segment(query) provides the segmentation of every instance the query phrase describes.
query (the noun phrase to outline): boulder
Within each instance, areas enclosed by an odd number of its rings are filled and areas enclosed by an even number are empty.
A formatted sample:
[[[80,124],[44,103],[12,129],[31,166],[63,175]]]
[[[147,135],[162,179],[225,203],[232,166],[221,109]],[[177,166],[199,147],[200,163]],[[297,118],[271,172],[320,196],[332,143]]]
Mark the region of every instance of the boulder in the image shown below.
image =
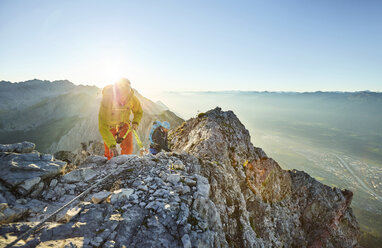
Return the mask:
[[[97,155],[93,155],[88,157],[87,157],[84,163],[82,164],[96,164],[96,166],[100,166],[104,164],[108,161],[106,157]]]
[[[5,145],[10,147],[7,152],[0,152],[0,179],[9,187],[16,187],[20,193],[24,195],[29,193],[40,181],[48,178],[52,178],[64,171],[67,162],[52,159],[52,157],[45,154],[41,154],[36,151],[32,152],[26,148],[24,149],[17,147],[25,147],[19,144],[15,144],[16,148],[12,148],[12,145]],[[11,151],[27,151],[31,153],[22,153],[8,152]],[[34,147],[32,143],[27,143],[26,147]]]
[[[124,188],[114,191],[112,195],[110,200],[112,204],[113,204],[119,201],[128,200],[130,196],[134,193],[134,189],[127,188]]]
[[[74,207],[70,209],[66,212],[65,217],[66,222],[68,222],[81,211],[81,208],[79,207]]]
[[[98,203],[99,203],[105,200],[111,193],[106,191],[103,191],[99,192],[95,194],[93,194],[92,198],[92,202],[97,204]]]
[[[178,174],[170,174],[169,176],[168,174],[167,181],[175,185],[176,184],[180,181],[180,175]]]
[[[81,169],[74,170],[70,172],[62,177],[62,181],[65,183],[72,183],[85,182],[97,176],[97,173],[93,170],[89,168],[79,168]]]
[[[39,177],[34,177],[36,178],[31,178],[26,180],[18,186],[18,192],[22,194],[23,195],[27,195],[32,189],[34,187],[41,181],[41,178]]]
[[[54,153],[54,157],[57,159],[70,163],[74,162],[74,160],[76,156],[73,152],[69,151],[59,151]]]
[[[8,203],[0,203],[0,224],[4,224],[13,222],[19,219],[24,216],[28,213],[28,209],[22,205],[20,204],[14,204],[13,208],[9,206]]]
[[[24,141],[24,142],[12,144],[0,144],[0,152],[17,153],[28,153],[32,152],[35,148],[35,144],[33,143]]]

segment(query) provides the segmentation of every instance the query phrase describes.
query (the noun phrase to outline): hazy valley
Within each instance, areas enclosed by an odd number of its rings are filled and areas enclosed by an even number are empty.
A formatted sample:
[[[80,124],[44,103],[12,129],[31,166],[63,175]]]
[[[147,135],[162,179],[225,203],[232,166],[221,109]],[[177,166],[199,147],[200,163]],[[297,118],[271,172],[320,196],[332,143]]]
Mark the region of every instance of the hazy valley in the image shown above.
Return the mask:
[[[379,113],[382,108],[382,93],[364,92],[349,93],[335,92],[295,93],[249,92],[190,92],[174,93],[168,92],[161,99],[167,106],[182,117],[187,118],[217,105],[226,110],[233,110],[243,122],[250,132],[252,141],[255,146],[262,147],[267,154],[275,159],[284,169],[295,169],[305,171],[323,183],[336,187],[349,189],[354,192],[353,209],[359,221],[364,234],[361,239],[364,245],[372,246],[381,243],[382,223],[382,117]]]

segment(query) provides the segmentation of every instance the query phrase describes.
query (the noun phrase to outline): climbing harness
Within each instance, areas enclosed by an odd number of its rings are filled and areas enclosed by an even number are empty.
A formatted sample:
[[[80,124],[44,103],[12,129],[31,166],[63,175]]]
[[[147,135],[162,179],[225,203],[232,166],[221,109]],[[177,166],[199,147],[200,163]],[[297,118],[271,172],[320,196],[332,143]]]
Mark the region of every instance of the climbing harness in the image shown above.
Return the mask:
[[[120,125],[116,127],[116,134],[114,136],[115,139],[117,144],[123,143],[122,142],[127,136],[131,131],[131,125],[129,125],[129,127],[126,133],[122,138],[120,137],[119,136],[120,132],[125,129],[121,128],[122,127],[124,127]]]
[[[133,129],[133,133],[135,137],[137,143],[140,149],[143,148],[143,144],[140,139],[136,131],[134,130]]]
[[[122,139],[124,140],[131,131],[132,129],[131,130],[131,125],[129,125],[129,127],[126,133],[123,137]]]
[[[129,127],[126,133],[123,137],[122,139],[123,141],[132,130],[133,133],[135,138],[138,145],[140,149],[143,148],[143,144],[139,137],[139,136],[136,131],[131,128],[131,125],[129,125]],[[118,138],[119,132],[122,130],[118,130],[115,137]],[[118,145],[118,142],[117,143]]]

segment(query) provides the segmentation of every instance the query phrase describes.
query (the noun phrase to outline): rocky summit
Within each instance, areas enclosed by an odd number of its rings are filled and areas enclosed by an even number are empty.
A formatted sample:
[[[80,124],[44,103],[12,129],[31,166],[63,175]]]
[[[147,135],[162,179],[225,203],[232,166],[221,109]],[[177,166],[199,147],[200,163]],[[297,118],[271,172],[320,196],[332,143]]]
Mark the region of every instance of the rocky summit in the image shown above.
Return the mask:
[[[353,192],[323,185],[302,171],[285,171],[261,149],[252,145],[249,133],[233,112],[216,108],[187,121],[170,133],[169,139],[172,152],[141,156],[133,155],[122,155],[107,161],[99,150],[98,155],[88,151],[89,146],[94,152],[95,143],[84,148],[76,154],[57,153],[67,162],[59,161],[51,155],[41,154],[34,150],[34,145],[29,143],[0,146],[0,202],[0,246],[4,247],[21,237],[14,247],[357,247],[360,234],[359,227],[350,207]],[[53,216],[26,238],[22,235],[72,200],[71,204]]]

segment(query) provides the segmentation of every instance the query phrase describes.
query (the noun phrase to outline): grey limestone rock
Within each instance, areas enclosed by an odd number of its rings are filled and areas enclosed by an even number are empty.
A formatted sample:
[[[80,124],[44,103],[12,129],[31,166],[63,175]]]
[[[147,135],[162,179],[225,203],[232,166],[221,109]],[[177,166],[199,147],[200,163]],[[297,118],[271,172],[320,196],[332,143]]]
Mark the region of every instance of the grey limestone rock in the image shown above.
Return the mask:
[[[187,151],[201,160],[201,174],[209,180],[205,183],[197,177],[197,192],[194,196],[193,209],[203,213],[209,210],[205,206],[208,198],[219,211],[220,219],[228,246],[249,247],[279,247],[283,246],[292,247],[322,246],[329,247],[356,247],[360,235],[359,228],[351,209],[350,205],[352,194],[347,191],[333,193],[332,189],[316,181],[305,173],[282,170],[275,161],[269,159],[262,149],[254,147],[251,143],[249,133],[235,115],[231,111],[223,112],[220,108],[216,108],[186,122],[179,128],[170,133],[170,139],[171,147],[177,151]],[[190,238],[193,245],[195,233],[191,233]],[[190,185],[190,181],[186,177],[185,182]],[[318,222],[317,215],[323,216]],[[212,192],[208,197],[207,192]],[[215,218],[206,218],[210,220]]]
[[[85,182],[95,177],[97,174],[96,172],[89,168],[79,168],[81,169],[74,170],[63,176],[62,181],[66,183],[76,183],[85,181]]]
[[[75,197],[72,193],[83,192],[97,182],[101,183],[88,196],[68,207],[46,226],[26,240],[23,245],[30,247],[40,246],[81,247],[264,247],[357,247],[360,231],[351,209],[352,192],[328,187],[318,182],[302,171],[285,171],[260,149],[253,146],[248,132],[233,112],[216,108],[189,120],[168,135],[173,152],[142,156],[130,155],[118,156],[108,161],[99,156],[95,156],[87,151],[81,156],[77,156],[76,161],[82,161],[72,171],[63,176],[52,174],[51,179],[35,173],[30,176],[14,185],[23,185],[25,191],[44,187],[43,200],[31,199],[33,193],[18,199],[7,187],[10,182],[0,186],[0,244],[8,244],[10,240],[21,235],[20,223],[12,224],[8,223],[19,219],[35,221],[45,217]],[[21,165],[43,160],[49,164],[54,162],[36,152],[25,154],[17,154]],[[113,175],[101,182],[100,180],[114,171]],[[33,226],[29,221],[24,229]],[[7,171],[18,174],[17,169]]]
[[[66,162],[54,160],[52,156],[48,154],[41,154],[36,151],[33,151],[34,147],[33,143],[25,142],[11,145],[1,145],[2,147],[0,153],[0,179],[8,188],[15,188],[17,192],[25,196],[32,192],[36,198],[42,190],[44,184],[42,181],[56,176],[63,172],[66,166]],[[21,153],[26,152],[28,153]]]
[[[103,156],[96,155],[92,155],[88,157],[87,157],[85,161],[84,162],[85,166],[87,164],[95,164],[96,166],[100,166],[106,163],[108,159]]]
[[[147,185],[140,185],[136,188],[139,190],[147,192],[148,190],[148,189]]]
[[[1,166],[0,175],[0,179],[10,186],[16,186],[26,181],[27,180],[39,177],[42,179],[51,178],[61,173],[65,167],[67,163],[60,161],[49,161],[41,159],[38,153],[33,153],[23,154],[13,153],[5,155],[4,153],[0,153]]]
[[[57,179],[53,179],[53,181],[52,179],[49,186],[51,187],[49,188],[53,188],[57,185],[58,181]]]
[[[168,174],[167,181],[175,185],[176,184],[180,181],[180,175],[178,174],[170,174],[169,176]]]
[[[98,203],[99,203],[106,199],[111,193],[107,191],[103,191],[99,192],[95,194],[93,194],[92,198],[92,202],[97,204]]]
[[[18,192],[24,195],[28,194],[32,189],[35,186],[41,181],[41,178],[39,177],[34,177],[36,178],[31,178],[26,180],[18,186]]]
[[[129,188],[124,188],[114,191],[112,195],[110,200],[112,204],[114,204],[120,201],[125,201],[129,200],[130,196],[134,193],[134,190]]]
[[[35,144],[33,143],[24,141],[24,142],[12,144],[0,144],[0,152],[17,153],[28,153],[32,152],[35,148]]]
[[[8,203],[0,203],[0,224],[10,223],[13,222],[22,217],[28,213],[28,209],[23,205],[16,203],[11,207]]]

